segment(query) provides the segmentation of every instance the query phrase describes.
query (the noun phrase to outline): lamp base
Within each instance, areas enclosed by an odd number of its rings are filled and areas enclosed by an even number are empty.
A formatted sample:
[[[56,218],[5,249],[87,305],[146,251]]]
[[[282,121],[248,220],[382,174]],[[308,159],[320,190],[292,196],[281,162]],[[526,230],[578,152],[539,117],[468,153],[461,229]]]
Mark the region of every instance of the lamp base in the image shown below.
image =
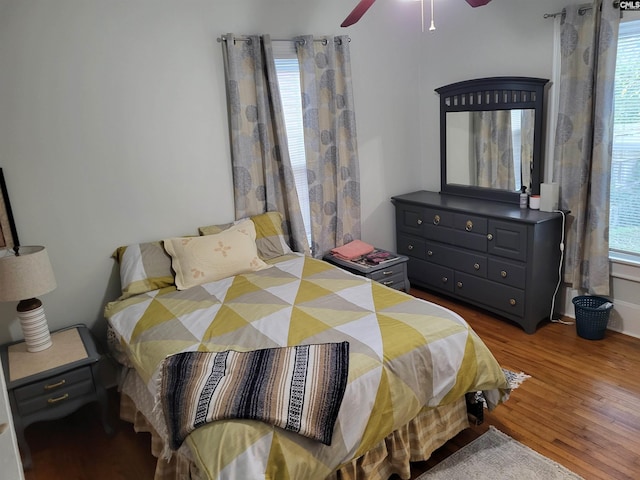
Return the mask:
[[[24,300],[19,303],[17,308],[17,312],[27,347],[28,352],[38,352],[51,347],[52,343],[45,314],[44,309],[40,300],[33,298],[34,299]]]

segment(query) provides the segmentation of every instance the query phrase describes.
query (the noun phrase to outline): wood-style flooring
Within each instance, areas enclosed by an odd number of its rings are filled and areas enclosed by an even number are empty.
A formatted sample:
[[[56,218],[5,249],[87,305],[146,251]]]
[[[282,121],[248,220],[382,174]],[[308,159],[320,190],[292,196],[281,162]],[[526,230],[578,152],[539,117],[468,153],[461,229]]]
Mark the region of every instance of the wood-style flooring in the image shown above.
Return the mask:
[[[464,317],[486,343],[503,367],[531,375],[506,403],[491,413],[485,413],[485,424],[467,429],[434,453],[429,461],[415,464],[411,474],[414,478],[486,431],[491,425],[542,454],[560,463],[588,480],[640,479],[640,340],[608,331],[604,340],[592,341],[577,337],[574,326],[546,323],[542,324],[534,335],[528,335],[519,327],[486,312],[414,289],[411,294],[446,306]],[[26,435],[32,450],[34,467],[25,474],[26,480],[115,480],[119,479],[144,480],[153,478],[155,459],[150,455],[149,434],[135,434],[130,424],[117,420],[117,392],[110,391],[117,432],[113,437],[106,436],[99,421],[97,406],[89,404],[65,419],[35,424],[27,428]]]

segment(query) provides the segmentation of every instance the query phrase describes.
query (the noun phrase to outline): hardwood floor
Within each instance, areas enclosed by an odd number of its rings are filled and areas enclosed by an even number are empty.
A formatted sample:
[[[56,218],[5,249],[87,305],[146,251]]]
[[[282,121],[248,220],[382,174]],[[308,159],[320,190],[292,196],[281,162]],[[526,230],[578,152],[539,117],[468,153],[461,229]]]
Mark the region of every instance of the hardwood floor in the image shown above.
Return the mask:
[[[540,453],[558,462],[588,480],[635,479],[640,478],[640,339],[608,331],[603,340],[591,341],[577,337],[575,326],[547,322],[542,324],[534,335],[528,335],[519,327],[506,321],[494,319],[491,314],[413,289],[413,295],[444,305],[464,317],[488,346],[502,367],[532,375],[520,388],[513,391],[510,399],[491,413],[486,413],[483,425],[464,431],[435,454],[430,461],[416,466],[416,475],[486,431],[491,425]]]
[[[117,432],[111,436],[106,435],[100,422],[99,409],[97,403],[86,405],[66,418],[53,421],[32,424],[24,431],[32,453],[33,467],[25,472],[25,480],[140,480],[153,479],[156,461],[150,452],[150,435],[146,433],[135,434],[131,424],[118,419],[118,394],[115,389],[110,389],[109,393],[112,422]]]
[[[544,455],[560,463],[588,480],[634,479],[640,476],[640,340],[608,331],[604,340],[590,341],[577,337],[574,326],[546,323],[541,325],[535,335],[528,335],[519,327],[504,320],[498,320],[491,314],[413,289],[413,295],[444,305],[467,319],[503,367],[531,375],[506,403],[491,413],[486,413],[483,425],[471,427],[460,434],[435,453],[429,461],[415,464],[411,474],[414,478],[486,431],[491,425]],[[132,479],[139,480],[152,479],[155,461],[149,452],[149,434],[135,434],[130,424],[119,421],[117,432],[113,437],[106,436],[101,427],[95,406],[88,405],[66,419],[35,424],[27,428],[26,435],[32,449],[34,467],[26,473],[26,480],[87,479]],[[111,390],[112,404],[116,416],[117,394]]]

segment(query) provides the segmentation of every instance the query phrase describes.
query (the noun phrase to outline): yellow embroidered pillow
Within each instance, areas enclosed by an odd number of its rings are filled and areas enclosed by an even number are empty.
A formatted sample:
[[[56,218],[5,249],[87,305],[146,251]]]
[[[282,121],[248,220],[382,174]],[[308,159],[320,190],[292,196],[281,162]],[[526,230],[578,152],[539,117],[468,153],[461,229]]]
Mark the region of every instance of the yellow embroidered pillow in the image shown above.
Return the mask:
[[[218,280],[238,274],[261,270],[270,267],[258,257],[255,239],[255,228],[252,221],[239,223],[235,228],[213,235],[184,238],[172,238],[164,241],[164,246],[172,259],[172,266],[175,272],[175,279],[176,287],[180,290],[184,290],[193,286]]]
[[[256,242],[258,254],[262,260],[268,260],[292,252],[284,233],[283,224],[283,216],[278,212],[272,211],[247,218],[254,223],[256,234]],[[207,235],[216,234],[228,229],[233,228],[247,220],[246,218],[233,223],[200,227],[199,230],[200,235]]]

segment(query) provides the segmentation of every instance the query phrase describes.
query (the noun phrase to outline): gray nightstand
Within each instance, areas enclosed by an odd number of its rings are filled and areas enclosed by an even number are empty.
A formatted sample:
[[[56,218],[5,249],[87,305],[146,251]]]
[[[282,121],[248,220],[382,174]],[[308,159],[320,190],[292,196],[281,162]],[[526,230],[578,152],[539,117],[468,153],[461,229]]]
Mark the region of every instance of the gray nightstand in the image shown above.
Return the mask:
[[[17,440],[23,456],[23,468],[30,468],[32,462],[30,450],[25,439],[24,430],[27,426],[35,422],[60,418],[66,416],[89,402],[99,401],[103,426],[106,433],[110,435],[113,431],[108,419],[108,401],[105,389],[98,380],[98,364],[100,357],[90,332],[84,325],[78,325],[51,333],[53,345],[46,350],[34,353],[27,352],[24,341],[0,346],[0,351]]]
[[[328,262],[338,266],[357,275],[364,276],[396,290],[403,290],[408,293],[410,289],[410,285],[407,274],[407,265],[408,257],[380,249],[375,250],[379,252],[384,252],[388,254],[390,259],[379,264],[368,264],[364,261],[349,261],[338,258],[329,253],[322,258]]]

